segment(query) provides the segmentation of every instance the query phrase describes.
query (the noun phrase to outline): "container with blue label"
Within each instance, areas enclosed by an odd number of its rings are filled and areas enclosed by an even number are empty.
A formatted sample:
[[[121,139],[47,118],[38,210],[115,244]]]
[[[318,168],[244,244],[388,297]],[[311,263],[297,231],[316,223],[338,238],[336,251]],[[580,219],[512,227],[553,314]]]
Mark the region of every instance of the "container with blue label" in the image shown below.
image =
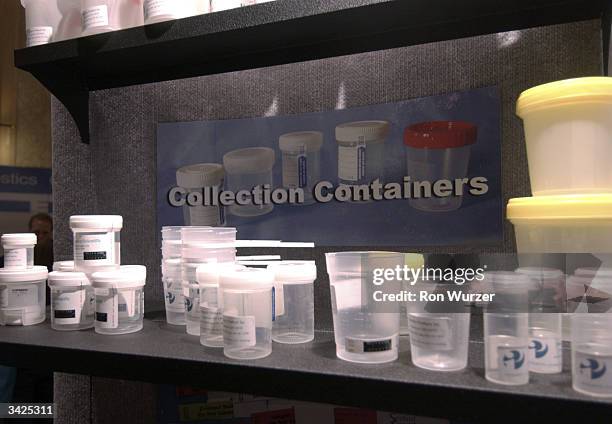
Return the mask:
[[[303,190],[304,198],[303,204],[310,204],[314,202],[313,197],[313,187],[320,179],[320,152],[323,141],[323,133],[315,131],[303,131],[284,134],[279,137],[279,146],[282,153],[282,173],[283,187],[290,189],[299,189]]]
[[[572,315],[572,387],[577,391],[592,396],[612,398],[612,313],[585,313]]]

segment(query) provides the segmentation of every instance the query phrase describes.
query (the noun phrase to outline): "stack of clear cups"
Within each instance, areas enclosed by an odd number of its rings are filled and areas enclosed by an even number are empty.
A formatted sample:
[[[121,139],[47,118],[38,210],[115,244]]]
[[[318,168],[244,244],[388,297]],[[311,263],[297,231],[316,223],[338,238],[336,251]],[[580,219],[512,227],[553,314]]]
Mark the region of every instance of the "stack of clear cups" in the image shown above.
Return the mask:
[[[181,282],[181,227],[179,226],[166,226],[161,229],[162,239],[161,243],[162,257],[162,263],[161,267],[162,273],[162,282],[164,290],[167,323],[171,325],[185,325],[185,300],[183,294]]]
[[[181,231],[181,274],[183,293],[185,300],[185,312],[186,330],[189,335],[200,336],[200,294],[196,271],[199,265],[210,263],[234,263],[236,258],[236,228],[197,227],[184,227]]]

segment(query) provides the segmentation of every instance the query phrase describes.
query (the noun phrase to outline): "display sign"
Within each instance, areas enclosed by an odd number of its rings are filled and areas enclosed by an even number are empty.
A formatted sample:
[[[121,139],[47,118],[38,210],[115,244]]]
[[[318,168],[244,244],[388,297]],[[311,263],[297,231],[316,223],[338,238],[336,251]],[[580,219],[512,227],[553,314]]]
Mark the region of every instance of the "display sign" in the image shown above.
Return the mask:
[[[204,225],[237,227],[242,239],[272,239],[296,241],[314,241],[317,245],[338,246],[379,246],[494,245],[503,238],[501,183],[500,99],[497,87],[486,87],[467,91],[390,103],[304,114],[240,119],[159,124],[157,135],[157,196],[159,225]]]

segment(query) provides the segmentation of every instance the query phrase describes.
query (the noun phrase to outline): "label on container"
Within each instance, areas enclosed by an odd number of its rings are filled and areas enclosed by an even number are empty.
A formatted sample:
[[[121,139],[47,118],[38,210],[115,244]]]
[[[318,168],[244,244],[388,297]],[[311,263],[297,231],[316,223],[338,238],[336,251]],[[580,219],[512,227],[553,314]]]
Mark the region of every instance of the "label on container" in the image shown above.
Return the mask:
[[[166,309],[170,311],[180,313],[185,311],[185,299],[183,295],[183,291],[182,286],[180,281],[166,281],[166,296],[165,294]]]
[[[37,27],[26,28],[26,46],[29,47],[46,44],[50,42],[52,38],[53,32],[53,27],[49,26],[35,26]]]
[[[560,339],[545,337],[539,338],[531,337],[528,349],[529,370],[535,372],[559,372],[562,365],[562,343]]]
[[[22,269],[27,267],[27,248],[19,248],[17,249],[5,249],[4,254],[4,269],[13,269],[18,268]]]
[[[338,146],[338,175],[341,180],[350,181],[354,181],[356,182],[361,180],[365,177],[366,166],[365,162],[366,158],[366,144],[362,142],[354,146]]]
[[[592,353],[576,350],[573,365],[574,369],[573,376],[575,380],[573,386],[585,389],[590,389],[597,392],[610,394],[612,391],[612,355],[597,355]]]
[[[178,10],[176,7],[179,3],[175,0],[144,0],[144,19],[146,20],[162,16],[177,19],[179,16]]]
[[[225,346],[241,348],[252,347],[256,345],[256,331],[255,316],[237,316],[223,315],[223,334]]]
[[[285,311],[284,302],[284,286],[282,282],[275,282],[273,289],[273,307],[274,305],[273,314],[274,317],[284,315]]]
[[[519,347],[503,346],[497,346],[497,363],[498,371],[502,377],[519,377],[525,375],[528,371],[527,348],[523,346]]]
[[[95,318],[98,325],[101,328],[113,329],[118,327],[118,317],[119,313],[118,308],[118,294],[106,297],[98,296],[96,298],[96,309]]]
[[[345,348],[347,352],[354,353],[362,353],[383,352],[393,350],[397,342],[394,337],[377,339],[370,339],[366,340],[352,337],[345,337]]]
[[[87,318],[91,317],[95,315],[95,310],[96,302],[95,304],[96,299],[94,290],[87,290],[86,293],[86,302],[85,307],[86,309],[85,314]]]
[[[209,336],[223,336],[223,312],[219,308],[202,306],[200,309],[201,315],[201,334],[205,334]]]
[[[121,290],[118,294],[118,310],[120,318],[129,318],[134,316],[137,309],[136,300],[137,302],[136,290]]]
[[[293,188],[302,188],[306,187],[308,182],[307,157],[308,156],[304,153],[291,156],[287,155],[283,160],[282,172],[283,184],[284,187]]]
[[[54,323],[66,325],[75,324],[79,324],[81,321],[81,314],[85,305],[87,300],[86,297],[85,289],[68,292],[54,292],[52,297],[53,317]]]
[[[76,232],[74,239],[74,247],[75,259],[83,261],[93,264],[113,264],[115,259],[114,252],[114,233],[110,232],[98,233],[80,233]]]
[[[93,28],[101,27],[105,27],[109,25],[108,9],[107,5],[100,5],[89,8],[82,11],[82,26],[84,31]]]
[[[410,340],[411,344],[417,347],[425,349],[442,350],[452,350],[450,326],[450,317],[420,316],[416,316],[409,313],[408,320],[410,335]]]
[[[38,286],[33,284],[18,286],[14,285],[0,286],[0,307],[7,308],[17,308],[21,307],[34,306],[38,305]]]

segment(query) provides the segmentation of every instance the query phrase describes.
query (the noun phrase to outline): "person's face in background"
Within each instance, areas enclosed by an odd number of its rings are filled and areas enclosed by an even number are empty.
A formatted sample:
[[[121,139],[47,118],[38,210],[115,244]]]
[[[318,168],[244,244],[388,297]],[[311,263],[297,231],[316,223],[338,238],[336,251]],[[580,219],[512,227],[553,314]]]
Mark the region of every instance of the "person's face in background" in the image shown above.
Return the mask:
[[[47,221],[38,219],[34,219],[31,226],[30,231],[36,234],[37,238],[37,244],[40,245],[45,244],[51,242],[53,237],[51,224]]]

